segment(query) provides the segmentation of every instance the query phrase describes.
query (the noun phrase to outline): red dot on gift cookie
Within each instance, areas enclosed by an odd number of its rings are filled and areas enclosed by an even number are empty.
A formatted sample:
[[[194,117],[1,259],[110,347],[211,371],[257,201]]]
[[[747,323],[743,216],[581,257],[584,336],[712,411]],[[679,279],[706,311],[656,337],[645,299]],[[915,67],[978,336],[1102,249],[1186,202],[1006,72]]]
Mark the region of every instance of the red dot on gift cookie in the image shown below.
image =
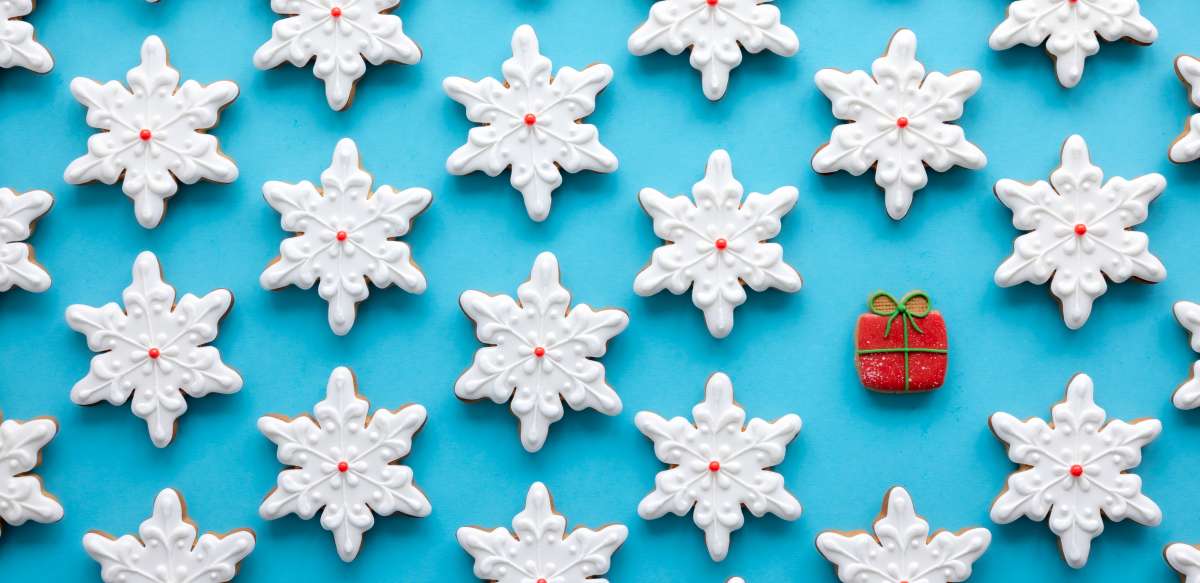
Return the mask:
[[[544,347],[539,346],[534,348],[533,353],[536,357],[541,358],[545,356],[546,352]]]
[[[721,250],[725,250],[728,246],[727,240],[722,238],[723,239],[718,239],[714,242],[716,249]]]
[[[720,462],[716,461],[711,461],[708,467],[711,472],[717,472],[720,470],[721,466]]]
[[[156,359],[160,357],[161,351],[157,348],[150,348],[147,352],[150,359]]]
[[[346,241],[348,237],[348,233],[345,231],[339,231],[336,233],[336,237],[338,241],[342,242]]]
[[[139,138],[143,141],[149,141],[152,137],[152,132],[148,129],[142,129],[139,133]]]
[[[1077,478],[1080,477],[1084,474],[1084,468],[1080,465],[1077,464],[1070,467],[1070,475]]]
[[[905,128],[909,125],[909,121],[907,117],[899,117],[896,121],[896,126],[902,129]]]
[[[1082,236],[1086,234],[1088,229],[1085,224],[1080,223],[1074,226],[1074,231],[1077,236]]]
[[[333,18],[338,18],[342,16],[342,9],[336,6],[331,9],[330,13]]]
[[[534,126],[537,122],[537,118],[533,113],[529,113],[524,116],[524,123],[528,126]]]
[[[347,461],[340,461],[337,466],[338,471],[344,473],[349,470],[349,465]]]

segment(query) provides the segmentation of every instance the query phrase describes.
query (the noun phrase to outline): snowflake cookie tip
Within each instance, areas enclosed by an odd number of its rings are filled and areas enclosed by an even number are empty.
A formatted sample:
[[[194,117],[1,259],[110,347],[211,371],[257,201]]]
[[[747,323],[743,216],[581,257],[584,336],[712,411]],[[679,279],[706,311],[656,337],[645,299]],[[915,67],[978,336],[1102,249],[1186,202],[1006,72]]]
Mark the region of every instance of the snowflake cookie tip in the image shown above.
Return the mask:
[[[37,262],[32,245],[25,242],[32,234],[39,219],[49,212],[54,202],[53,196],[46,191],[36,190],[20,193],[8,188],[0,188],[0,292],[7,291],[15,286],[30,292],[43,292],[51,286],[52,280],[45,268]]]
[[[1185,128],[1172,144],[1169,151],[1169,157],[1172,162],[1179,164],[1190,162],[1200,159],[1200,113],[1192,115],[1185,124]],[[1200,108],[1200,59],[1186,55],[1180,55],[1175,62],[1175,71],[1188,90],[1191,103]]]
[[[1189,410],[1200,407],[1200,360],[1196,360],[1192,367],[1190,376],[1177,387],[1172,397],[1172,401],[1175,407],[1182,410]],[[1174,316],[1179,323],[1190,335],[1190,344],[1193,351],[1200,352],[1200,304],[1188,301],[1179,301],[1174,304],[1173,311]]]
[[[1181,543],[1173,543],[1164,548],[1163,555],[1170,567],[1178,573],[1183,583],[1200,583],[1200,547]]]
[[[0,523],[12,526],[19,526],[30,520],[45,524],[56,522],[62,519],[64,511],[59,501],[45,489],[41,478],[32,472],[41,461],[41,452],[58,433],[58,424],[55,419],[47,417],[37,418],[26,421],[4,420],[0,415],[0,456],[5,462],[0,468],[0,483],[7,483],[6,487],[0,490]]]
[[[40,74],[48,73],[53,67],[54,63],[51,53],[36,39],[36,32],[33,26],[20,18],[29,15],[34,8],[34,2],[30,0],[17,0],[0,3],[0,68],[22,67]]]

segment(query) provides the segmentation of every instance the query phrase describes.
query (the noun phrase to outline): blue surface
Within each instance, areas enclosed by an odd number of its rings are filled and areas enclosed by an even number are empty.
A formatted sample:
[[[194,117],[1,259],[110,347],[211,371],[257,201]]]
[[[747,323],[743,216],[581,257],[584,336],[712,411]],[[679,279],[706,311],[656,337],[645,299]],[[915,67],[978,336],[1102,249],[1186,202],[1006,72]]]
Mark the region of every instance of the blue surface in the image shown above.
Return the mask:
[[[50,75],[0,70],[0,186],[50,190],[58,201],[31,240],[55,282],[46,294],[0,293],[0,408],[13,419],[52,414],[62,426],[38,471],[67,508],[62,523],[8,528],[0,539],[0,580],[94,581],[98,570],[79,545],[84,531],[133,532],[163,486],[180,488],[202,530],[255,529],[259,542],[237,581],[476,581],[453,533],[460,525],[508,526],[531,481],[546,481],[572,525],[623,522],[631,531],[608,576],[616,582],[675,581],[718,582],[737,574],[754,583],[836,580],[812,544],[818,531],[868,528],[888,486],[905,485],[936,529],[988,525],[995,540],[970,581],[1174,581],[1160,551],[1170,541],[1200,541],[1195,491],[1200,459],[1200,414],[1175,411],[1168,398],[1196,358],[1169,312],[1175,299],[1200,299],[1194,218],[1200,215],[1200,164],[1172,166],[1165,153],[1191,110],[1172,68],[1175,54],[1200,51],[1200,4],[1144,1],[1162,36],[1152,47],[1106,43],[1075,90],[1060,89],[1042,49],[989,50],[986,37],[1003,16],[1007,1],[948,3],[944,0],[778,0],[803,46],[796,57],[747,56],[723,102],[708,103],[685,56],[632,57],[626,37],[645,17],[651,0],[503,0],[407,1],[397,12],[426,55],[418,66],[390,65],[369,70],[349,111],[332,112],[311,69],[254,70],[250,58],[276,19],[265,0],[42,0],[30,19],[57,61]],[[603,362],[626,407],[621,417],[569,412],[536,456],[521,450],[514,419],[503,405],[460,403],[451,390],[478,345],[456,299],[466,288],[513,294],[541,250],[555,251],[576,301],[628,309],[632,321]],[[1065,137],[1082,132],[1108,176],[1163,172],[1170,184],[1142,227],[1170,274],[1164,284],[1112,286],[1081,331],[1068,332],[1046,287],[997,288],[991,278],[1017,233],[990,188],[1001,177],[1032,180],[1048,176]],[[1067,568],[1045,524],[992,525],[987,510],[1014,467],[986,426],[992,411],[1045,417],[1077,370],[1094,375],[1099,403],[1118,418],[1159,417],[1166,427],[1137,470],[1166,515],[1160,528],[1110,523],[1082,572]],[[355,563],[344,566],[317,520],[261,521],[256,509],[280,470],[273,446],[254,429],[258,415],[305,413],[321,396],[330,370],[351,365],[374,408],[421,402],[431,415],[407,461],[435,508],[430,518],[380,518]],[[215,345],[246,380],[242,393],[193,401],[173,445],[158,451],[128,407],[76,407],[67,396],[93,355],[62,319],[67,304],[117,301],[138,251],[155,250],[180,293],[231,288],[237,301]],[[73,76],[123,80],[145,35],[161,34],[185,80],[234,79],[243,89],[215,132],[242,172],[236,184],[182,187],[158,230],[142,230],[119,186],[67,186],[61,174],[92,133],[66,86]],[[430,187],[435,200],[407,238],[431,285],[424,296],[374,289],[349,337],[334,337],[316,291],[263,292],[256,280],[285,235],[259,190],[265,180],[317,180],[342,136],[355,138],[378,184]],[[866,68],[900,26],[915,29],[929,70],[979,69],[985,82],[960,123],[991,158],[987,169],[934,175],[903,222],[890,221],[871,177],[817,176],[808,161],[836,121],[810,79],[819,67]],[[590,120],[622,162],[618,173],[567,175],[547,223],[533,224],[505,178],[449,176],[443,162],[472,126],[440,87],[443,77],[499,75],[515,26],[532,23],[555,66],[608,62],[617,73]],[[796,184],[802,195],[778,239],[806,281],[799,294],[753,293],[728,340],[713,341],[686,296],[636,297],[631,282],[658,243],[635,195],[645,185],[681,194],[701,177],[706,157],[717,146],[730,150],[739,179],[752,191]],[[758,518],[734,535],[729,559],[714,565],[689,517],[642,521],[635,508],[662,466],[632,422],[639,409],[687,416],[710,372],[727,371],[750,415],[769,418],[797,412],[805,426],[779,469],[806,510],[797,522]],[[912,397],[878,396],[860,388],[852,362],[853,325],[868,293],[927,289],[949,321],[953,351],[948,385],[934,394]]]

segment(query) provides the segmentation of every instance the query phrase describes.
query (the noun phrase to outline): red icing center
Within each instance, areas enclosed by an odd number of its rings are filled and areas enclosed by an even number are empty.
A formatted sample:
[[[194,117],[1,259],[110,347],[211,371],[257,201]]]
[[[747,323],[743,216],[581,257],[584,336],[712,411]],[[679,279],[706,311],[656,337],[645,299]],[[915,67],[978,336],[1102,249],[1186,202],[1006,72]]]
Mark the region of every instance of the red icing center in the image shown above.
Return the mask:
[[[339,242],[343,242],[347,240],[349,234],[345,231],[338,231],[336,235],[336,237]]]
[[[1077,478],[1082,476],[1084,473],[1084,468],[1080,465],[1072,465],[1069,471],[1072,476]]]
[[[149,141],[152,137],[152,132],[148,129],[142,129],[139,133],[139,138],[143,141]]]
[[[1082,236],[1086,234],[1088,229],[1085,224],[1080,223],[1074,226],[1074,231],[1077,236]]]
[[[162,354],[158,348],[150,348],[148,351],[149,358],[153,359],[157,359]]]
[[[721,466],[719,461],[713,461],[708,465],[709,469],[711,472],[715,472],[719,471]]]
[[[722,238],[715,241],[715,245],[716,249],[721,250],[725,250],[728,246],[727,240]]]
[[[349,464],[345,461],[340,461],[337,466],[338,471],[344,473],[349,470]]]
[[[718,5],[719,1],[720,0],[707,0],[707,4],[710,6],[714,7]]]
[[[342,9],[336,6],[331,9],[330,13],[333,18],[338,18],[342,16]]]
[[[537,123],[537,119],[535,115],[531,113],[529,113],[524,116],[524,123],[528,126],[532,126]]]
[[[545,348],[539,346],[534,348],[533,353],[538,358],[544,357],[546,352]]]
[[[539,578],[536,583],[548,583],[546,579],[542,578]]]
[[[896,121],[896,126],[902,129],[905,128],[909,125],[909,121],[907,117],[899,117]]]

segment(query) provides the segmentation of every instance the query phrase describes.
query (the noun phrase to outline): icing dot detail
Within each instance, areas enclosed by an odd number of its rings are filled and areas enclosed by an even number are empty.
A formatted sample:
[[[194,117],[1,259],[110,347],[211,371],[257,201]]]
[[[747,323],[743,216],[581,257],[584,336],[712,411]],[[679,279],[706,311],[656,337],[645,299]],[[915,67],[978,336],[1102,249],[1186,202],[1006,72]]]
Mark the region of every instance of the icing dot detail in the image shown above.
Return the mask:
[[[139,133],[140,140],[145,141],[150,141],[153,136],[152,132],[148,129],[142,129]]]
[[[728,247],[728,243],[726,239],[721,238],[716,240],[714,244],[717,250],[722,251]]]
[[[906,117],[899,117],[896,121],[897,127],[902,129],[907,127],[909,124],[909,119]]]
[[[156,348],[150,348],[147,352],[148,356],[152,359],[156,359],[160,357],[161,353],[160,349]]]
[[[534,348],[533,353],[535,357],[540,358],[545,357],[546,351],[544,347],[539,346]]]
[[[527,113],[524,117],[523,121],[524,121],[525,125],[530,126],[534,126],[537,122],[537,117],[532,113]]]
[[[544,578],[539,578],[537,581],[537,583],[547,583],[547,580]]]
[[[339,242],[343,242],[347,240],[349,234],[345,231],[338,231],[336,234],[336,238]]]
[[[1070,475],[1077,478],[1081,477],[1084,473],[1084,468],[1080,465],[1076,464],[1071,466],[1069,472],[1070,470]]]
[[[716,7],[719,3],[719,0],[706,0],[708,6],[712,7]]]
[[[708,467],[711,472],[716,472],[720,471],[721,465],[719,461],[714,460],[709,463]]]
[[[342,8],[335,6],[330,10],[330,13],[333,18],[340,18],[342,15]]]
[[[347,461],[340,461],[337,466],[338,471],[342,473],[348,472],[349,469],[349,465]]]
[[[1086,234],[1088,229],[1085,224],[1080,223],[1074,226],[1074,231],[1077,236],[1082,236]]]

